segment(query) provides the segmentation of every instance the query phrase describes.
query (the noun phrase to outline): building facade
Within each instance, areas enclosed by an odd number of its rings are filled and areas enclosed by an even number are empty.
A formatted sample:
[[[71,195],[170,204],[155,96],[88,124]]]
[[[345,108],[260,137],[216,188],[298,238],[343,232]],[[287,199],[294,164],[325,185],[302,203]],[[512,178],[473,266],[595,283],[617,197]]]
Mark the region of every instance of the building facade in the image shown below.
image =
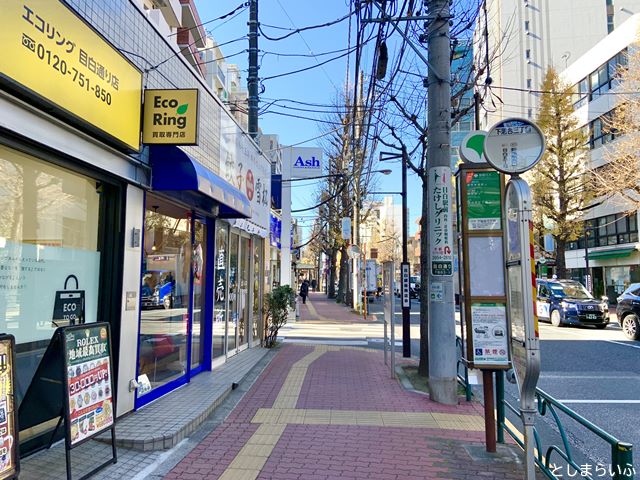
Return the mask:
[[[586,283],[586,255],[589,263],[589,273],[592,277],[594,295],[608,295],[612,303],[630,283],[640,282],[640,256],[638,238],[638,212],[629,213],[631,206],[618,198],[596,200],[597,205],[586,213],[585,230],[588,234],[586,242],[584,236],[577,241],[569,243],[565,261],[572,277]],[[628,52],[637,46],[638,34],[640,30],[640,13],[634,15],[599,42],[562,73],[563,78],[570,84],[575,86],[576,95],[574,104],[580,127],[589,131],[589,149],[588,156],[589,168],[596,169],[607,163],[606,152],[615,142],[616,136],[607,130],[606,118],[616,106],[619,98],[615,91],[622,91],[626,88],[618,79],[618,70],[627,66]],[[640,66],[632,65],[636,70]]]
[[[560,72],[579,60],[588,51],[632,16],[640,12],[637,0],[486,0],[486,14],[481,10],[474,32],[474,64],[487,65],[487,42],[489,55],[489,73],[492,80],[490,88],[481,90],[483,106],[480,117],[480,128],[486,129],[502,119],[509,117],[536,118],[540,98],[534,90],[539,90],[547,68],[552,65]],[[489,35],[485,39],[485,25]]]
[[[269,241],[271,164],[205,82],[206,66],[195,46],[204,46],[204,31],[192,0],[142,1],[73,0],[68,2],[7,2],[1,21],[6,53],[0,60],[0,263],[5,271],[0,278],[0,307],[4,331],[16,336],[16,398],[18,407],[29,390],[34,374],[59,323],[51,320],[56,297],[66,290],[81,291],[84,299],[83,322],[109,321],[112,333],[116,415],[140,408],[244,349],[261,344],[264,326],[262,299],[269,286]],[[198,141],[181,146],[179,130],[167,128],[164,144],[141,144],[141,111],[144,91],[189,89],[197,91]],[[47,443],[58,418],[31,423],[21,418],[21,449],[24,454]],[[179,115],[194,107],[185,103]]]

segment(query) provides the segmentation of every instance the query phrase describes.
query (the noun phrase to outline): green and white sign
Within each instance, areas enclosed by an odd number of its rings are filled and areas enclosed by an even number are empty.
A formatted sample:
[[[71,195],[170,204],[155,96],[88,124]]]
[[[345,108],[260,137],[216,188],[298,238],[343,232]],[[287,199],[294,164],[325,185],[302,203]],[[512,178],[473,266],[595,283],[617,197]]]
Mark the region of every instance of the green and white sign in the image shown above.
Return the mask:
[[[496,171],[469,171],[465,173],[466,190],[468,230],[472,231],[483,230],[500,230],[501,226],[501,193],[500,174]]]
[[[485,161],[483,156],[484,150],[484,142],[488,132],[478,130],[472,131],[466,135],[461,144],[460,150],[460,154],[463,159],[464,160],[471,163],[484,163]]]

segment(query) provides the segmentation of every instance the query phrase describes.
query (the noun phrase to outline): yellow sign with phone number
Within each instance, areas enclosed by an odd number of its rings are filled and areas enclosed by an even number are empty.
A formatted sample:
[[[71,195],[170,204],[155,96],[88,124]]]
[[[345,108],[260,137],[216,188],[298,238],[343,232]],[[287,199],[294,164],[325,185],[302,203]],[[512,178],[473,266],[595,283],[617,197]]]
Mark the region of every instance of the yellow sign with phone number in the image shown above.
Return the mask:
[[[140,150],[140,122],[142,75],[140,71],[66,6],[57,0],[4,1],[0,21],[0,40],[3,50],[0,60],[0,75],[14,81],[47,100],[82,122],[88,123],[129,148]]]

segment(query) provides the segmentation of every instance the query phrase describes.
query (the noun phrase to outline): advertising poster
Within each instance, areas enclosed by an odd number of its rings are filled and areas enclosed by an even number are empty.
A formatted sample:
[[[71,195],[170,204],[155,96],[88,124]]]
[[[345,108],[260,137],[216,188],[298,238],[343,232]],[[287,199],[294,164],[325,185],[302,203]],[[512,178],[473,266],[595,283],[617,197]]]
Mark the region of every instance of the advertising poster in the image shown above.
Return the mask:
[[[467,172],[465,177],[466,185],[467,210],[468,228],[471,231],[484,230],[500,230],[501,226],[501,195],[500,174],[495,171],[480,171],[478,172]]]
[[[451,182],[451,168],[438,166],[429,169],[429,191],[430,199],[429,203],[430,235],[430,268],[432,276],[453,276],[453,247],[454,237],[452,231]]]
[[[65,364],[67,372],[67,416],[69,423],[71,445],[73,446],[111,427],[114,421],[113,393],[109,333],[106,324],[98,324],[92,326],[67,328],[64,332],[64,342]]]
[[[506,308],[504,304],[492,303],[477,303],[471,305],[471,322],[472,326],[473,350],[474,356],[473,361],[475,366],[479,367],[483,365],[508,365],[509,361],[508,348],[508,336],[506,312]]]
[[[17,445],[17,441],[15,420],[13,404],[14,393],[13,374],[13,368],[12,337],[2,336],[0,339],[0,479],[10,478],[17,473],[17,457],[15,449]]]

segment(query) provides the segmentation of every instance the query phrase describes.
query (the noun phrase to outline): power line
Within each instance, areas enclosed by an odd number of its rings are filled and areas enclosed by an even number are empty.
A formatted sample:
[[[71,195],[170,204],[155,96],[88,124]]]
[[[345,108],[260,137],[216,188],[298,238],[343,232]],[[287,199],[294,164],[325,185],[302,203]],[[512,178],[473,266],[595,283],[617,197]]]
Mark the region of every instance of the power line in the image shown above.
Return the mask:
[[[265,33],[261,26],[259,28],[261,33],[265,39],[272,41],[278,41],[283,40],[297,33],[304,31],[309,30],[331,26],[341,22],[350,17],[351,13],[346,15],[333,21],[321,24],[298,28],[290,32],[283,36],[279,37],[271,37]]]

